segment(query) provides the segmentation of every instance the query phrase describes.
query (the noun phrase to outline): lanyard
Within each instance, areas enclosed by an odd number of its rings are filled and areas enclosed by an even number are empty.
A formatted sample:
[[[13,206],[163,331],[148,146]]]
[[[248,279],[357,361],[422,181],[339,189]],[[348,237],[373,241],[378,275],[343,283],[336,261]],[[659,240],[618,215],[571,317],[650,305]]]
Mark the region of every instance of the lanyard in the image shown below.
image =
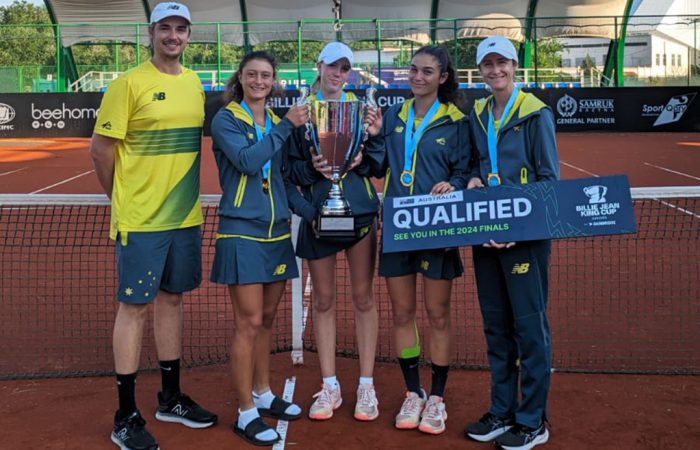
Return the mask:
[[[240,104],[244,110],[250,117],[253,123],[255,129],[258,142],[262,140],[264,135],[266,135],[270,133],[272,127],[271,120],[266,111],[265,116],[265,133],[263,133],[258,125],[255,121],[254,117],[251,111],[244,100]],[[266,183],[269,179],[271,163],[269,159],[264,165],[262,169],[262,173],[263,183]]]
[[[414,123],[415,117],[414,102],[409,108],[405,130],[404,143],[404,167],[400,179],[401,184],[406,187],[412,186],[414,179],[414,173],[413,160],[417,145],[423,133],[440,106],[440,102],[437,98],[422,120],[418,128],[414,130]]]
[[[489,186],[496,186],[502,183],[498,172],[498,154],[497,150],[498,136],[501,130],[505,127],[508,116],[512,108],[519,93],[519,89],[516,85],[513,91],[509,98],[502,115],[499,125],[499,131],[495,132],[495,127],[493,113],[493,105],[489,110],[488,131],[487,135],[488,141],[489,158],[491,163],[491,171],[488,175],[487,182]]]
[[[325,100],[325,99],[320,89],[316,92],[316,97],[318,101],[322,101]],[[341,94],[339,101],[346,101],[346,93],[343,91]]]

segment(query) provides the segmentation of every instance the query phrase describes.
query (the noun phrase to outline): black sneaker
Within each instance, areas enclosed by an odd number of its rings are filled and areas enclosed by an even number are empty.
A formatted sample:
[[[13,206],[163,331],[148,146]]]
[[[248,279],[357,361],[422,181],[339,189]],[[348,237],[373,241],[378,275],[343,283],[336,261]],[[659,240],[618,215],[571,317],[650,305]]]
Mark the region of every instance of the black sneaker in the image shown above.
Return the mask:
[[[531,449],[537,445],[546,443],[548,441],[549,433],[544,423],[541,423],[539,427],[535,428],[531,428],[520,424],[516,424],[507,432],[496,439],[496,445],[505,450],[527,450]]]
[[[467,426],[464,431],[466,437],[481,442],[489,442],[509,430],[514,424],[513,420],[510,418],[503,418],[487,412],[478,421]]]
[[[158,395],[159,406],[155,415],[156,419],[166,422],[179,423],[191,428],[206,428],[215,424],[218,418],[216,414],[207,411],[201,407],[189,397],[182,393],[175,394],[167,402],[160,391]]]
[[[118,411],[115,415],[115,418],[113,430],[111,434],[111,440],[122,450],[159,450],[158,444],[154,438],[145,428],[146,421],[143,419],[138,410],[137,410],[124,419],[118,420]]]

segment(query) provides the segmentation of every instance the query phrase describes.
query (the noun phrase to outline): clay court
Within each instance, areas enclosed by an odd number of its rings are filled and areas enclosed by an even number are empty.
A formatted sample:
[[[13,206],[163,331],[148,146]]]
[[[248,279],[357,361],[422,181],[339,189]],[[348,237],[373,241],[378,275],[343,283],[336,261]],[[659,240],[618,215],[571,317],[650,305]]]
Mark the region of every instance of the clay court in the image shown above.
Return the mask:
[[[562,243],[552,259],[561,275],[553,281],[550,305],[556,367],[568,372],[554,372],[550,397],[551,437],[547,449],[694,448],[700,446],[700,301],[697,295],[700,210],[685,212],[674,211],[683,227],[688,227],[695,241],[653,240],[650,247],[628,253],[624,239],[610,238],[618,252],[601,255],[593,241],[573,240]],[[28,317],[21,283],[15,281],[29,265],[8,269],[9,246],[3,257],[3,300],[0,362],[3,372],[41,373],[55,364],[56,352],[70,351],[72,360],[59,359],[68,375],[110,371],[109,336],[113,310],[111,252],[108,242],[90,265],[100,265],[99,276],[105,278],[98,290],[91,290],[92,304],[84,305],[70,295],[82,286],[79,278],[60,286],[42,271],[31,280],[42,285],[47,297],[57,294],[65,303],[56,305],[36,295],[42,319]],[[446,397],[449,416],[447,433],[438,437],[394,430],[392,420],[403,398],[400,369],[392,362],[379,363],[375,375],[380,405],[380,419],[365,425],[352,420],[357,363],[353,358],[339,358],[338,369],[346,400],[332,421],[318,424],[305,418],[289,424],[285,447],[303,449],[436,448],[493,448],[463,439],[463,425],[479,417],[488,405],[489,378],[487,370],[454,369],[450,373]],[[0,419],[4,425],[3,448],[114,448],[108,439],[116,395],[113,377],[33,378],[23,375],[24,379],[0,381]],[[700,133],[558,133],[562,179],[627,173],[631,186],[700,186]],[[81,138],[18,140],[0,139],[0,192],[23,194],[95,194],[100,192],[88,153],[89,140]],[[235,401],[225,358],[214,356],[207,366],[185,371],[183,383],[187,392],[220,415],[220,424],[210,430],[191,430],[151,419],[160,377],[151,370],[139,375],[139,404],[162,448],[246,448],[228,428],[234,419]],[[453,315],[456,353],[464,367],[483,368],[485,361],[469,255],[465,254],[465,275],[455,288],[463,313]],[[230,308],[224,296],[208,284],[201,289],[213,300],[187,309],[193,320],[184,338],[206,349],[213,342],[224,349],[230,332]],[[312,316],[303,337],[308,341],[304,366],[293,367],[288,351],[275,354],[273,361],[274,390],[281,393],[286,378],[296,376],[294,399],[307,408],[319,382],[319,371],[312,338]],[[671,261],[648,261],[645,252],[653,253],[655,246],[678,247],[674,259],[691,268],[682,274],[652,271],[652,265],[666,266]],[[209,139],[204,139],[201,185],[203,195],[220,193]],[[657,281],[682,286],[657,305],[644,302],[646,277],[658,277]],[[388,322],[389,307],[384,284],[378,279],[376,287],[382,325]],[[580,274],[566,268],[585,258],[603,261],[594,273]],[[280,334],[289,334],[290,298],[285,298],[278,317]],[[353,347],[348,304],[338,309],[346,328],[339,340]],[[581,285],[597,288],[595,302],[567,285],[582,277]],[[378,352],[392,356],[389,332],[382,330]],[[695,375],[640,375],[641,371],[673,373],[674,364]],[[632,273],[617,273],[618,266],[633,257],[639,261]],[[59,252],[43,243],[43,253],[19,255],[26,260]],[[65,328],[75,330],[66,341],[67,351],[56,343]],[[630,368],[607,368],[610,361],[634,361]],[[671,331],[681,331],[687,340],[673,342]],[[290,337],[282,336],[277,346],[288,349]],[[92,340],[89,330],[97,324],[100,339]],[[634,346],[643,344],[653,349],[639,355]],[[618,291],[633,291],[632,300],[624,299]],[[101,224],[96,233],[104,240],[107,232]],[[645,327],[638,327],[637,316],[646,318]],[[201,357],[186,355],[197,366]],[[341,293],[338,301],[348,303],[349,297]],[[429,370],[423,369],[422,380],[429,380]],[[50,229],[60,237],[64,228]],[[626,334],[614,332],[626,326]],[[143,352],[153,353],[151,344]],[[684,306],[674,309],[675,300]]]

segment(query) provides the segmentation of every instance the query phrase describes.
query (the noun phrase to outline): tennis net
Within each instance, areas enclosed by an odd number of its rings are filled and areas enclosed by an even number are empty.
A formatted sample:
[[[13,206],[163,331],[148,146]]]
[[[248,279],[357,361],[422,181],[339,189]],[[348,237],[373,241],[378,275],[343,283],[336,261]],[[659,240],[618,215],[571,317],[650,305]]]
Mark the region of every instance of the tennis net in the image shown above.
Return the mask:
[[[553,338],[553,360],[556,370],[623,373],[700,373],[700,187],[680,188],[632,188],[638,232],[634,235],[607,236],[554,241],[551,263],[549,314]],[[114,246],[108,238],[110,208],[105,196],[77,195],[2,195],[0,202],[0,379],[108,374],[112,372],[111,335],[117,303]],[[206,281],[213,257],[218,196],[203,196],[205,223],[203,229],[203,263],[205,280],[200,288],[186,295],[183,361],[188,366],[226,363],[234,323],[227,288]],[[452,302],[453,363],[458,368],[486,368],[485,346],[473,275],[470,248],[461,249],[466,273],[454,283]],[[312,288],[305,264],[300,279],[289,285],[278,311],[272,348],[274,352],[295,350],[297,360],[302,350],[316,351],[311,302]],[[337,354],[357,357],[350,279],[345,258],[339,255],[337,267]],[[377,359],[390,361],[396,353],[392,343],[390,304],[384,281],[376,277],[374,288],[380,319]],[[151,329],[145,333],[141,368],[158,367]],[[418,327],[427,342],[427,316],[419,299]],[[422,297],[422,283],[418,283],[418,299]]]

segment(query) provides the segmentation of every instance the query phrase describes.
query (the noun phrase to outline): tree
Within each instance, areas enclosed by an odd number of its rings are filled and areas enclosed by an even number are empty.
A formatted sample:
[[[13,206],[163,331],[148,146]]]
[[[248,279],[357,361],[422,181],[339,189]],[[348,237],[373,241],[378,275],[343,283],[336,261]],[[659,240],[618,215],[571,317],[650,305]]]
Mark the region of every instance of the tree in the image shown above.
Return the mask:
[[[541,39],[536,43],[537,47],[537,55],[536,68],[561,68],[562,64],[562,58],[563,44],[558,40],[554,38]],[[533,47],[533,62],[534,60],[534,45]]]
[[[581,64],[579,68],[582,72],[586,72],[590,70],[590,69],[594,69],[596,68],[596,64],[594,59],[587,53]]]
[[[55,65],[55,53],[54,36],[48,14],[45,7],[39,7],[24,1],[15,1],[7,7],[0,7],[0,33],[2,37],[0,41],[0,60],[4,66],[40,65]]]

